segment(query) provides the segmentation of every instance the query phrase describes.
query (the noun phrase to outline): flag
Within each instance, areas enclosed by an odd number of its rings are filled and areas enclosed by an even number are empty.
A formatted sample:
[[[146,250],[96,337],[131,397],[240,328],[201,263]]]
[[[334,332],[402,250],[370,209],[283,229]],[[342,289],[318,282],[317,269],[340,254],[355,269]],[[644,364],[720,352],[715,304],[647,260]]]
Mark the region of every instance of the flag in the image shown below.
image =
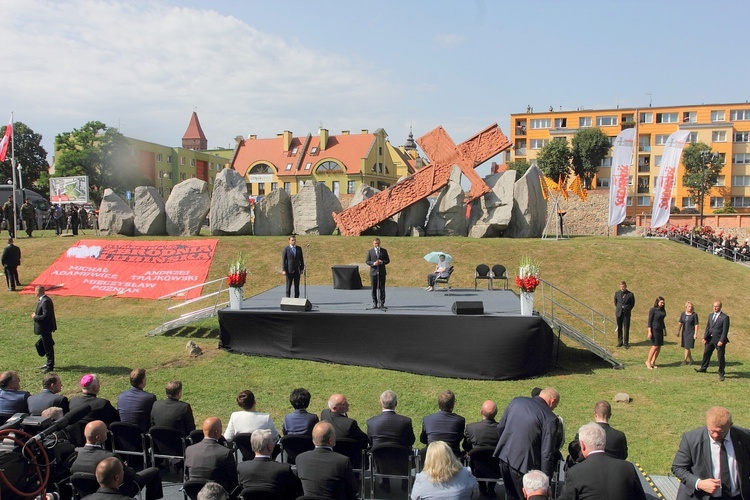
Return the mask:
[[[545,176],[544,179],[546,185],[548,189],[548,191],[559,191],[559,185],[554,181],[548,177]]]
[[[543,195],[544,200],[548,200],[549,196],[549,190],[544,175],[542,174],[539,178],[540,183],[542,192],[542,197]]]
[[[7,125],[6,129],[5,134],[0,142],[0,162],[5,161],[9,144],[13,135],[13,126],[12,121]]]
[[[561,174],[559,177],[558,184],[560,192],[563,198],[567,201],[569,197],[568,193],[566,189],[564,180],[562,179]]]
[[[630,167],[632,161],[634,141],[636,130],[634,127],[621,131],[617,136],[614,143],[613,160],[611,170],[610,182],[608,226],[615,226],[621,223],[626,217],[626,209],[628,186]]]
[[[653,201],[651,228],[657,228],[666,224],[669,220],[671,204],[671,199],[677,176],[677,172],[683,148],[690,132],[683,130],[678,130],[670,135],[667,140],[663,151],[661,164],[657,181],[656,190]]]
[[[573,180],[568,187],[570,190],[580,198],[582,202],[585,202],[587,198],[587,193],[583,186],[583,185],[580,179],[580,176],[576,175]]]

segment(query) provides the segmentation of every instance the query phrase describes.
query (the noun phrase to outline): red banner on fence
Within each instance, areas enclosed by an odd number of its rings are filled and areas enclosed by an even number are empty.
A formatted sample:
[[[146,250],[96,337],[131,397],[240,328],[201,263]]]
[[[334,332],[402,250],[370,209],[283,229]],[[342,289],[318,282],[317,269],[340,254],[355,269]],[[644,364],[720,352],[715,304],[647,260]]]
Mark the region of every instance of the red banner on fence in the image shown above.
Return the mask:
[[[49,295],[102,297],[112,295],[119,297],[153,299],[205,282],[218,240],[202,240],[171,241],[81,240],[72,246],[26,288],[21,293],[33,293],[35,285],[42,285],[49,289]],[[184,293],[180,298],[194,298],[201,294],[201,286]]]

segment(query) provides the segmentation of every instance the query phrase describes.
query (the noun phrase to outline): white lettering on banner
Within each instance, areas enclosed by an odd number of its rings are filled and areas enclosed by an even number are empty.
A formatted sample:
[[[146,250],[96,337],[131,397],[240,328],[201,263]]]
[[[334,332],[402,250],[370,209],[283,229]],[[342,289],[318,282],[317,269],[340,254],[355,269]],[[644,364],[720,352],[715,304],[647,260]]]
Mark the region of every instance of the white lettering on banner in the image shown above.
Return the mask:
[[[196,276],[143,276],[133,275],[130,278],[133,280],[148,281],[159,281],[163,282],[172,281],[198,281]]]
[[[112,274],[104,272],[92,272],[61,270],[53,270],[50,274],[57,276],[75,276],[92,277],[114,279],[118,278],[118,274]]]
[[[613,166],[611,170],[609,201],[609,209],[608,226],[614,226],[619,224],[626,218],[626,205],[628,190],[628,180],[630,168],[632,160],[635,131],[634,127],[624,130],[619,133],[615,140],[613,155]]]
[[[690,132],[685,130],[678,130],[670,135],[666,141],[662,156],[662,162],[658,176],[659,180],[656,190],[652,209],[651,228],[657,228],[663,226],[668,222],[670,215],[671,198],[676,181],[677,166],[679,165],[681,156],[685,143]]]
[[[273,175],[267,174],[254,174],[248,176],[248,181],[251,183],[268,183],[273,182]]]

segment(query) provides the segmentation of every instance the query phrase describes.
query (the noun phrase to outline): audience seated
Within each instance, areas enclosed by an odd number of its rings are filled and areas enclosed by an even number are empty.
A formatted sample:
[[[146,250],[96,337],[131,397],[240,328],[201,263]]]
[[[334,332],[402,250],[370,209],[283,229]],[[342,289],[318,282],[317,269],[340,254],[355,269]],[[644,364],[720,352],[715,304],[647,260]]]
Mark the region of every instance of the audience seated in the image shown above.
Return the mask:
[[[307,412],[311,397],[310,392],[303,388],[297,388],[292,391],[289,399],[294,411],[285,415],[282,425],[282,430],[284,435],[289,435],[300,434],[312,436],[312,429],[318,421],[318,416]]]
[[[57,407],[61,408],[64,414],[69,412],[69,402],[68,398],[59,394],[62,389],[62,382],[59,376],[55,372],[50,372],[44,375],[42,384],[43,388],[40,393],[30,396],[28,400],[28,405],[29,411],[32,416],[40,416],[44,410],[51,407]]]
[[[468,424],[467,425],[464,433],[463,448],[467,452],[474,448],[485,447],[490,447],[495,448],[499,439],[497,432],[497,423],[495,419],[498,411],[497,406],[493,401],[488,400],[483,403],[480,412],[482,416],[482,420]]]
[[[238,483],[237,466],[233,451],[222,445],[218,441],[222,434],[222,421],[217,417],[209,417],[203,423],[203,429],[204,439],[186,448],[185,455],[186,478],[191,479],[202,479],[219,483],[229,493],[233,492]]]
[[[349,418],[347,414],[349,407],[347,399],[341,394],[334,394],[330,396],[328,403],[328,409],[322,410],[320,420],[330,423],[335,431],[337,439],[351,439],[360,443],[364,450],[369,446],[369,437],[359,427],[356,420]]]
[[[27,401],[30,396],[30,392],[20,390],[20,378],[15,371],[5,371],[0,376],[0,413],[8,414],[25,413],[29,413]]]
[[[417,473],[411,495],[411,499],[416,500],[438,498],[465,499],[475,500],[481,498],[478,483],[468,468],[462,466],[452,449],[447,443],[437,440],[430,443],[427,448],[425,463],[422,472]]]
[[[224,436],[227,441],[231,442],[236,434],[249,434],[258,429],[265,428],[271,430],[273,437],[275,443],[278,440],[279,434],[269,414],[256,411],[256,401],[253,392],[249,390],[244,390],[238,394],[236,401],[242,409],[231,414]]]
[[[452,391],[447,390],[440,393],[438,399],[439,412],[423,417],[422,430],[420,436],[420,440],[423,444],[427,444],[437,441],[442,441],[448,444],[453,451],[457,456],[461,456],[460,443],[464,436],[465,426],[465,418],[452,412],[455,405],[455,396]]]
[[[97,376],[93,374],[87,374],[81,378],[80,383],[83,395],[72,397],[69,403],[70,411],[87,404],[91,406],[91,412],[82,420],[85,422],[96,420],[101,420],[108,426],[113,422],[120,421],[119,413],[112,405],[109,400],[97,396],[100,390],[100,382]]]
[[[372,443],[373,448],[385,444],[396,444],[404,447],[411,448],[415,441],[415,437],[411,418],[397,414],[395,410],[397,403],[397,397],[396,393],[390,390],[386,390],[380,395],[379,402],[382,410],[380,414],[370,418],[367,422],[367,434]]]
[[[349,458],[333,451],[336,441],[336,434],[332,425],[328,422],[322,421],[315,425],[312,436],[315,449],[298,455],[296,460],[298,475],[301,481],[305,496],[313,496],[339,500],[354,500],[357,495],[357,485],[354,473]]]
[[[95,474],[100,489],[85,498],[92,500],[132,500],[132,498],[120,493],[119,489],[123,482],[124,478],[124,469],[123,464],[117,457],[107,457],[96,465]]]
[[[594,410],[594,422],[605,430],[606,440],[604,452],[613,457],[624,460],[628,458],[628,452],[627,439],[624,433],[610,426],[608,422],[611,417],[611,406],[606,400],[602,400],[596,403]],[[574,439],[568,446],[569,456],[567,462],[568,468],[585,460],[580,449],[579,437],[577,434]]]
[[[150,420],[152,407],[156,399],[155,395],[144,390],[146,383],[146,371],[142,368],[132,369],[130,376],[130,381],[131,387],[119,395],[117,405],[120,418],[122,422],[138,426],[143,433],[149,432],[150,424]]]
[[[301,482],[293,472],[289,464],[276,462],[272,458],[274,443],[272,432],[268,429],[258,429],[251,434],[251,446],[255,456],[252,460],[244,461],[237,466],[240,485],[244,488],[257,488],[278,494],[282,500],[293,500],[302,494]]]
[[[165,389],[166,395],[165,399],[154,402],[151,410],[150,421],[150,426],[161,426],[175,429],[181,433],[183,437],[187,437],[196,428],[191,405],[180,400],[182,396],[182,385],[181,381],[174,380],[167,383]]]
[[[525,500],[547,500],[551,498],[551,491],[549,485],[549,479],[546,474],[538,470],[531,470],[523,475],[523,486],[522,491]]]
[[[228,494],[224,488],[219,484],[215,482],[210,481],[203,486],[199,492],[197,496],[197,500],[228,500]]]

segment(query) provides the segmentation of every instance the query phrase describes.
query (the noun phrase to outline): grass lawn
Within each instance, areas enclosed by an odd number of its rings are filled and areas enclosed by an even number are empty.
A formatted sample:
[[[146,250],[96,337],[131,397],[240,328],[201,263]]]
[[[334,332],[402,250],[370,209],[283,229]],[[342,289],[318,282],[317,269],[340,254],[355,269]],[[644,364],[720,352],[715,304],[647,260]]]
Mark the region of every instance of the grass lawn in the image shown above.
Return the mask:
[[[558,241],[432,237],[428,238],[383,238],[390,255],[389,287],[424,287],[425,275],[435,267],[421,259],[428,251],[439,250],[452,254],[456,270],[450,281],[454,287],[473,287],[473,270],[478,263],[506,265],[512,277],[521,255],[527,254],[541,262],[543,278],[615,319],[612,298],[623,278],[637,297],[631,329],[631,350],[615,350],[626,369],[616,370],[572,342],[564,340],[557,363],[545,376],[530,380],[496,382],[437,378],[376,369],[228,354],[217,349],[218,324],[215,318],[153,338],[143,334],[160,323],[166,304],[153,301],[109,298],[54,297],[59,329],[55,335],[57,363],[67,396],[78,394],[77,380],[90,371],[102,376],[102,396],[114,400],[128,385],[129,370],[144,366],[148,373],[147,389],[162,398],[164,383],[174,378],[184,381],[184,399],[192,404],[198,421],[215,414],[227,423],[237,392],[250,388],[256,395],[259,410],[270,412],[279,428],[284,414],[290,410],[288,395],[294,387],[307,387],[313,395],[310,411],[320,412],[332,392],[345,393],[351,405],[350,416],[361,424],[379,411],[378,396],[386,388],[399,393],[399,411],[411,417],[419,434],[421,417],[436,410],[437,392],[449,388],[457,394],[456,412],[473,421],[478,420],[481,402],[492,398],[502,410],[514,396],[527,395],[534,386],[553,386],[561,392],[561,404],[556,411],[565,419],[568,442],[579,426],[591,420],[595,401],[605,398],[611,401],[617,392],[627,392],[633,400],[629,405],[614,405],[612,425],[628,434],[630,459],[639,463],[651,474],[667,474],[682,432],[702,425],[705,411],[710,405],[727,405],[739,426],[750,426],[750,401],[740,397],[750,387],[745,362],[748,358],[746,295],[750,289],[750,269],[682,245],[661,239],[584,237]],[[718,382],[715,356],[708,374],[696,374],[691,367],[680,366],[683,352],[675,335],[677,322],[686,300],[693,301],[703,325],[714,299],[721,299],[732,322],[726,382]],[[34,296],[0,292],[0,370],[17,369],[23,389],[39,392],[41,381],[29,314],[35,307]],[[241,249],[245,253],[252,274],[245,288],[246,297],[284,283],[279,264],[286,237],[221,237],[208,279],[224,276],[229,263]],[[371,237],[298,237],[298,243],[305,248],[309,285],[330,285],[330,265],[362,263],[371,244]],[[73,243],[73,238],[57,238],[50,230],[16,241],[24,253],[19,275],[24,284],[32,280]],[[666,299],[668,337],[655,371],[648,370],[644,364],[648,349],[645,324],[649,308],[660,294]],[[192,338],[206,353],[197,359],[189,358],[184,344]],[[699,360],[703,351],[699,347],[692,356]]]

